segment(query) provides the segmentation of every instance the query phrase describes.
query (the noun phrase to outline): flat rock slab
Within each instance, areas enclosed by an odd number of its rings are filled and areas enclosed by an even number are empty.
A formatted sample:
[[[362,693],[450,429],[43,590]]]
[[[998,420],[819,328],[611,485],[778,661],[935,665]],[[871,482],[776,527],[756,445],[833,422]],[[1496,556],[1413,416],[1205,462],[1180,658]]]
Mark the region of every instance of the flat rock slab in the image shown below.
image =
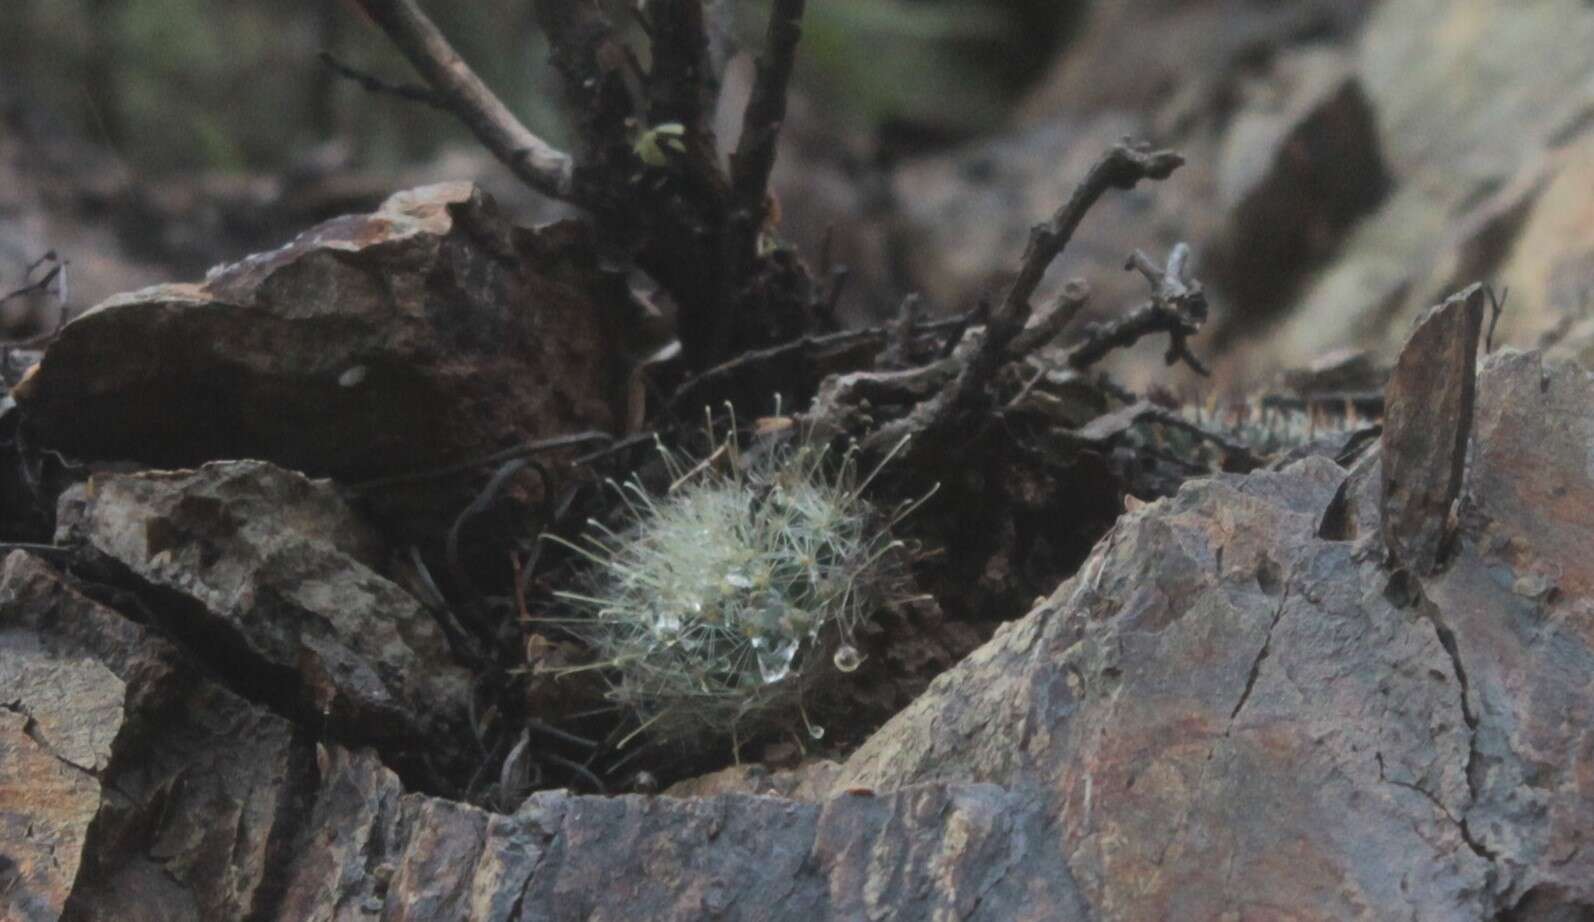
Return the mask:
[[[314,480],[261,461],[209,463],[196,470],[98,475],[63,494],[58,515],[58,542],[87,548],[127,569],[137,580],[164,591],[172,602],[158,613],[175,637],[206,644],[205,656],[287,713],[315,721],[338,738],[388,745],[426,740],[443,751],[464,731],[470,678],[454,660],[434,618],[412,597],[379,574],[381,543],[354,515],[328,480]]]
[[[623,379],[612,311],[625,302],[623,286],[594,267],[591,244],[568,224],[533,232],[511,226],[482,192],[469,183],[446,183],[395,194],[376,213],[339,218],[309,230],[284,247],[215,269],[203,283],[156,286],[107,300],[68,323],[15,395],[38,442],[78,458],[132,460],[156,467],[188,467],[219,459],[258,458],[308,472],[354,480],[424,469],[475,457],[518,443],[577,431],[614,429]]]
[[[1485,307],[1484,288],[1476,283],[1430,310],[1417,324],[1400,355],[1386,389],[1382,442],[1382,531],[1394,564],[1426,577],[1439,565],[1453,528],[1453,505],[1460,494],[1475,401],[1476,365]]]
[[[1060,869],[1055,839],[1037,802],[990,785],[926,785],[885,795],[841,794],[819,804],[740,794],[694,799],[630,796],[603,798],[544,791],[508,816],[402,792],[392,774],[364,755],[328,748],[320,760],[323,789],[312,810],[309,836],[299,846],[277,920],[397,920],[470,919],[474,922],[533,922],[600,919],[854,920],[865,919],[1077,920],[1088,918],[1072,881]]]

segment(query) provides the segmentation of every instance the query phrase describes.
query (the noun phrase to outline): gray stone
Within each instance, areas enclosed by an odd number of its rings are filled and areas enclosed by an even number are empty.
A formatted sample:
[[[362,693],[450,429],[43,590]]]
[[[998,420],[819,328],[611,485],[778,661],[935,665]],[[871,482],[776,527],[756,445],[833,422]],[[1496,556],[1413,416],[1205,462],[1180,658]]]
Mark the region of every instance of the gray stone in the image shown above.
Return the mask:
[[[57,541],[87,548],[127,568],[135,578],[185,601],[163,611],[167,626],[177,637],[206,640],[206,656],[232,664],[239,681],[271,689],[278,705],[344,738],[376,743],[410,742],[417,735],[438,745],[463,731],[470,679],[465,669],[453,661],[443,635],[432,616],[412,597],[380,575],[381,544],[338,496],[330,480],[313,480],[262,461],[215,462],[191,471],[102,474],[62,494]]]

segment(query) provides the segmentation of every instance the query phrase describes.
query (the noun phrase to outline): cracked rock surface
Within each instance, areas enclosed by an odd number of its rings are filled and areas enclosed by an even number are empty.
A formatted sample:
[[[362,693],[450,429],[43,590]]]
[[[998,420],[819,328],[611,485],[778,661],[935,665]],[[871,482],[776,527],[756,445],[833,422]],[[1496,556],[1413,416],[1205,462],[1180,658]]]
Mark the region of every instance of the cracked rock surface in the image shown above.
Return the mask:
[[[0,835],[0,894],[9,919],[817,919],[1158,920],[1163,919],[1574,920],[1594,911],[1594,859],[1585,841],[1594,825],[1594,567],[1594,375],[1529,353],[1501,352],[1482,361],[1455,546],[1429,574],[1392,573],[1380,524],[1383,459],[1374,452],[1348,471],[1318,456],[1279,470],[1204,479],[1125,515],[1076,575],[948,673],[840,766],[778,788],[794,796],[740,793],[729,775],[700,798],[534,794],[513,813],[498,813],[409,790],[383,751],[328,740],[201,662],[206,656],[79,594],[50,564],[19,550],[0,569]],[[94,503],[141,496],[150,521],[178,518],[148,491],[180,481],[188,497],[224,494],[228,466],[194,472],[96,479]],[[97,539],[135,568],[148,551],[148,527]],[[314,496],[315,482],[262,467],[256,485]],[[224,573],[238,550],[224,542],[206,566]],[[357,573],[361,544],[350,538],[342,566]]]
[[[156,616],[177,636],[207,639],[212,658],[232,664],[232,678],[273,695],[277,708],[320,723],[331,735],[386,745],[418,744],[446,750],[448,736],[464,734],[470,674],[453,660],[437,621],[411,596],[379,574],[383,543],[351,511],[328,480],[313,480],[262,461],[213,462],[191,471],[102,474],[62,494],[57,541],[90,549],[171,600]]]

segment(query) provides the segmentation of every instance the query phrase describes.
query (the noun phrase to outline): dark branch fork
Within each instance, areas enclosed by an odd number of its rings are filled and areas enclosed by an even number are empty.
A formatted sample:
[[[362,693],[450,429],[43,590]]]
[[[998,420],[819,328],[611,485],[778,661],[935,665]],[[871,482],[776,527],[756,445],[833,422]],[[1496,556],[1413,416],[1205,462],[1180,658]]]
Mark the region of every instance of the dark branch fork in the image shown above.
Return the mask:
[[[639,19],[652,42],[652,67],[646,73],[596,3],[539,3],[538,22],[550,40],[556,65],[580,114],[578,158],[555,149],[526,129],[474,74],[412,0],[358,0],[449,108],[530,187],[589,209],[610,240],[669,291],[681,307],[679,337],[696,385],[753,364],[817,347],[825,300],[805,267],[791,256],[765,253],[759,242],[770,211],[768,191],[805,9],[805,0],[771,0],[766,38],[736,149],[726,169],[719,163],[709,118],[719,82],[703,0],[655,0]],[[1108,150],[1049,220],[1033,228],[1018,273],[985,323],[984,335],[943,390],[869,436],[867,447],[889,446],[908,433],[946,435],[991,404],[990,384],[1002,366],[1055,337],[1086,305],[1088,289],[1070,283],[1042,319],[1031,325],[1034,295],[1092,207],[1109,189],[1130,190],[1146,179],[1163,180],[1184,163],[1179,153],[1124,142]],[[1171,339],[1166,358],[1206,373],[1187,345],[1207,317],[1204,292],[1189,274],[1189,248],[1180,243],[1162,268],[1137,251],[1126,267],[1141,272],[1153,288],[1149,302],[1119,319],[1093,327],[1065,359],[1080,370],[1150,334],[1167,333]],[[665,167],[638,157],[635,134],[668,126],[681,144]]]
[[[1082,182],[1048,222],[1033,227],[1020,270],[987,325],[986,338],[979,352],[960,378],[953,404],[965,409],[1001,365],[1007,360],[1011,344],[1021,334],[1033,311],[1031,299],[1052,263],[1063,253],[1086,214],[1108,189],[1132,190],[1142,179],[1164,180],[1185,161],[1173,151],[1154,151],[1125,142],[1114,146],[1090,170]],[[1071,318],[1084,306],[1089,291],[1066,289],[1056,310]]]
[[[767,215],[767,190],[776,155],[776,141],[786,114],[787,94],[801,32],[801,24],[806,0],[773,0],[766,39],[766,53],[760,56],[736,151],[732,157],[731,176],[735,214],[741,234],[753,236],[738,243],[751,253],[756,244],[756,236]]]
[[[1114,146],[1093,166],[1070,197],[1048,221],[1033,227],[1020,270],[986,324],[984,339],[953,382],[939,394],[917,407],[910,415],[878,429],[865,440],[866,448],[882,451],[911,433],[922,433],[931,447],[956,431],[968,414],[980,411],[987,400],[987,387],[997,371],[1013,357],[1015,343],[1032,349],[1043,341],[1040,337],[1021,336],[1033,312],[1032,299],[1052,263],[1063,253],[1086,214],[1109,189],[1131,190],[1143,179],[1166,179],[1185,161],[1177,152],[1152,149],[1125,141]],[[1088,301],[1088,288],[1077,282],[1068,284],[1041,326],[1054,336]],[[1167,296],[1199,291],[1199,285],[1180,289],[1166,288]],[[1185,258],[1176,247],[1177,261],[1169,260],[1180,273],[1185,272]]]
[[[1069,352],[1067,362],[1072,368],[1085,369],[1115,349],[1128,347],[1147,335],[1167,332],[1171,341],[1164,360],[1170,365],[1182,361],[1198,374],[1206,376],[1210,373],[1188,349],[1187,338],[1198,332],[1207,317],[1207,304],[1202,286],[1189,277],[1189,246],[1181,242],[1172,248],[1166,268],[1157,267],[1143,252],[1135,251],[1125,268],[1141,272],[1153,289],[1151,300],[1125,316],[1093,327],[1082,342]]]
[[[569,155],[559,151],[526,128],[453,49],[444,36],[412,0],[359,0],[360,6],[378,24],[421,75],[490,152],[512,170],[527,185],[554,198],[570,200],[573,190],[573,161]]]
[[[803,0],[772,0],[766,51],[761,57],[738,148],[728,168],[721,164],[711,125],[720,79],[715,28],[701,0],[654,0],[638,19],[651,42],[651,66],[646,72],[596,3],[572,0],[538,3],[537,17],[577,113],[580,145],[574,155],[556,149],[527,129],[475,74],[413,0],[357,0],[362,8],[401,50],[443,104],[530,188],[589,210],[617,253],[627,253],[683,306],[679,332],[689,368],[701,371],[748,349],[764,347],[810,332],[815,311],[808,271],[792,257],[765,253],[758,244],[768,216],[768,188],[805,6]],[[640,156],[638,136],[670,127],[671,151],[666,165]]]

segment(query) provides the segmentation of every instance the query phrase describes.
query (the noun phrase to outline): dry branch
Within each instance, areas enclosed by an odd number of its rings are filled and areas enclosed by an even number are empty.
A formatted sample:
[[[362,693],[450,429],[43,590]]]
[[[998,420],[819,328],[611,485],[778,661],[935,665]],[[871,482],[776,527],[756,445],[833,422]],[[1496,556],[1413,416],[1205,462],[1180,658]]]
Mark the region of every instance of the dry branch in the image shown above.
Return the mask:
[[[1067,364],[1076,369],[1087,368],[1114,350],[1131,346],[1145,336],[1166,332],[1170,337],[1170,345],[1164,360],[1170,365],[1182,361],[1203,377],[1210,373],[1189,350],[1187,339],[1199,331],[1207,316],[1207,306],[1202,286],[1189,277],[1189,246],[1181,242],[1172,248],[1166,269],[1158,267],[1144,254],[1136,250],[1126,267],[1141,272],[1153,289],[1152,299],[1126,316],[1092,327],[1084,341],[1068,352]]]
[[[338,60],[331,52],[323,50],[319,55],[321,62],[335,76],[352,82],[368,93],[389,95],[411,102],[422,104],[449,113],[453,111],[449,103],[440,95],[429,87],[412,84],[393,84]]]
[[[734,232],[740,237],[734,244],[738,251],[733,259],[744,264],[756,253],[756,241],[767,214],[767,188],[775,160],[779,133],[786,116],[787,87],[793,70],[806,0],[773,0],[767,28],[765,50],[758,58],[757,71],[731,166]]]
[[[1046,223],[1033,226],[1019,272],[989,321],[984,342],[959,379],[955,394],[942,416],[968,408],[1010,354],[1010,346],[1024,328],[1032,312],[1031,299],[1051,264],[1061,255],[1086,214],[1108,189],[1130,190],[1144,179],[1164,180],[1185,161],[1179,154],[1166,150],[1154,151],[1144,146],[1121,142],[1109,150],[1090,170],[1071,196]],[[1069,317],[1079,312],[1088,297],[1088,290],[1078,289],[1065,292],[1057,309]]]
[[[1083,218],[1108,189],[1133,189],[1142,179],[1164,179],[1185,162],[1179,154],[1164,150],[1157,151],[1125,141],[1114,146],[1094,165],[1070,197],[1047,222],[1033,227],[1019,273],[987,323],[984,340],[949,387],[905,418],[880,429],[865,442],[871,449],[894,443],[910,432],[925,432],[931,444],[952,431],[967,414],[977,409],[995,372],[1011,359],[1015,344],[1033,312],[1030,300],[1051,264],[1063,252]],[[1062,328],[1057,322],[1076,315],[1089,297],[1088,288],[1080,284],[1070,284],[1060,297],[1047,328],[1053,336]]]
[[[526,128],[451,47],[447,40],[413,0],[358,0],[360,6],[388,36],[450,109],[495,157],[507,165],[516,176],[533,189],[558,199],[571,200],[574,192],[572,157],[552,147]]]
[[[1164,180],[1185,162],[1177,152],[1164,150],[1154,151],[1145,146],[1121,141],[1093,166],[1067,202],[1062,205],[1049,221],[1033,227],[1019,274],[1006,294],[1001,307],[993,317],[992,324],[1013,327],[1013,334],[1023,327],[1030,310],[1029,301],[1051,264],[1063,252],[1083,218],[1108,189],[1131,190],[1143,179]]]

